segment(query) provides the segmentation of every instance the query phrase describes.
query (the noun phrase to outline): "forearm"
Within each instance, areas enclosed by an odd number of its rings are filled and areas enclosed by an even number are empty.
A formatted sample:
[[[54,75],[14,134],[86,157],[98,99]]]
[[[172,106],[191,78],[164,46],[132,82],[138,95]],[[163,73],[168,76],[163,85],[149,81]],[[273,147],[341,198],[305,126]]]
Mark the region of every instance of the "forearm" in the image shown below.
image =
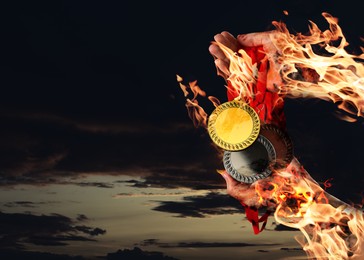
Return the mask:
[[[363,219],[363,212],[334,197],[322,189],[301,166],[298,160],[294,159],[288,168],[286,174],[292,185],[296,184],[295,189],[296,193],[282,187],[276,195],[276,199],[280,200],[274,215],[277,222],[286,226],[298,229],[302,232],[303,237],[297,240],[308,254],[313,257],[322,256],[322,259],[346,259],[350,256],[354,256],[349,259],[355,259],[355,254],[359,254],[363,245],[364,232]]]

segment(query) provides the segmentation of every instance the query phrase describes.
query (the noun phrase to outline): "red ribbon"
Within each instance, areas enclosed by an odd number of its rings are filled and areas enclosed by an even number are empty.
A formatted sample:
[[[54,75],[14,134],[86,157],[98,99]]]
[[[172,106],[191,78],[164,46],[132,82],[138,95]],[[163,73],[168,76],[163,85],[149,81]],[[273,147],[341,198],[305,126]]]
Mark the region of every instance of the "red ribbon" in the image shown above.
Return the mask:
[[[251,222],[253,228],[254,234],[258,234],[263,231],[267,223],[269,217],[271,213],[272,212],[268,210],[259,218],[258,210],[256,208],[250,207],[243,203],[240,203],[244,206],[245,210],[246,216],[249,222]],[[260,229],[259,227],[259,223],[260,223],[263,222],[263,223]]]
[[[257,64],[258,74],[256,83],[250,86],[254,96],[248,96],[246,101],[257,113],[261,121],[267,124],[273,123],[282,128],[285,128],[285,118],[283,108],[284,104],[283,100],[278,93],[272,92],[267,89],[267,75],[269,67],[269,62],[263,50],[263,46],[243,48],[246,53],[250,56],[252,60],[252,64]],[[227,96],[229,101],[233,100],[239,95],[238,91],[233,88],[230,81],[228,81]]]
[[[252,64],[257,63],[258,75],[256,83],[251,86],[252,92],[255,94],[254,97],[246,97],[248,103],[258,114],[261,121],[265,124],[273,123],[282,128],[285,128],[285,118],[283,108],[284,103],[282,98],[276,93],[267,90],[267,75],[269,67],[269,62],[264,52],[262,46],[257,47],[242,48],[252,58]],[[242,206],[244,206],[247,219],[252,223],[254,234],[258,234],[263,231],[267,223],[268,218],[272,212],[268,210],[260,217],[256,208],[250,207],[241,202]],[[240,94],[235,90],[233,89],[230,82],[228,80],[228,87],[227,92],[228,100],[230,101],[236,98]],[[261,227],[258,226],[262,223]]]

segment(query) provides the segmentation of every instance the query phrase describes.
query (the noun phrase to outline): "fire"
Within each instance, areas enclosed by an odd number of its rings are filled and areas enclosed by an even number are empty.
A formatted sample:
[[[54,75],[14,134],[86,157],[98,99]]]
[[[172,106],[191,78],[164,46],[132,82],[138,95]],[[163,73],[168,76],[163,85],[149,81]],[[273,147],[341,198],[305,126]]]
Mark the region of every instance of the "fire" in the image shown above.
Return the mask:
[[[355,116],[364,116],[364,53],[356,55],[348,53],[345,49],[349,44],[344,36],[337,19],[326,13],[322,13],[330,28],[322,32],[315,23],[310,22],[309,35],[298,34],[294,35],[289,32],[285,24],[281,22],[272,22],[277,30],[266,33],[267,38],[257,39],[264,47],[264,51],[269,59],[272,68],[268,71],[268,89],[288,98],[316,98],[337,103],[339,108],[348,113],[341,118],[351,122],[355,121]],[[230,65],[227,80],[234,91],[238,93],[238,98],[248,99],[254,96],[252,89],[257,73],[255,65],[243,49],[236,52],[217,42],[216,43],[230,60]],[[325,54],[316,53],[317,48]],[[247,43],[253,39],[247,39]]]
[[[199,127],[201,126],[205,128],[206,128],[207,124],[208,116],[204,109],[199,105],[197,98],[200,96],[205,97],[206,95],[205,91],[204,91],[197,85],[197,81],[189,82],[189,85],[183,84],[183,79],[181,76],[177,75],[177,80],[182,91],[183,91],[184,95],[186,98],[186,105],[185,103],[188,113],[189,117],[191,118],[193,122],[195,127]],[[213,97],[210,97],[210,100],[213,100],[218,103],[217,99]],[[191,91],[193,97],[191,98],[187,98],[187,97]]]
[[[274,24],[282,36],[273,40],[275,46],[280,50],[282,57],[280,60],[280,70],[285,84],[280,88],[281,92],[285,93],[290,97],[312,97],[334,102],[339,104],[339,108],[353,115],[359,116],[363,116],[364,110],[364,65],[362,62],[364,59],[364,53],[357,55],[349,54],[344,48],[349,45],[338,23],[338,20],[327,13],[323,13],[324,17],[329,24],[329,30],[321,31],[315,23],[311,22],[310,30],[310,34],[306,36],[301,34],[295,35],[291,35],[284,24],[275,22]],[[296,79],[293,76],[299,72],[312,74],[311,80],[307,81]],[[327,52],[326,55],[321,55],[314,52],[313,45],[319,45]],[[337,40],[336,47],[333,43]]]
[[[260,201],[270,200],[280,206],[275,213],[279,212],[280,216],[286,219],[295,219],[303,217],[306,214],[307,210],[318,197],[316,195],[320,189],[318,185],[304,177],[303,172],[298,173],[296,169],[293,169],[294,165],[292,164],[285,169],[280,171],[276,171],[273,175],[273,179],[267,183],[265,180],[258,180],[255,184],[255,190],[259,197]]]
[[[338,19],[327,13],[322,14],[328,23],[329,29],[321,31],[316,24],[310,21],[309,33],[305,35],[298,33],[294,35],[289,32],[285,24],[280,22],[273,22],[276,30],[264,33],[251,34],[240,38],[247,46],[263,46],[262,51],[265,55],[268,69],[265,88],[276,95],[272,110],[265,110],[265,115],[260,117],[264,124],[275,120],[271,116],[275,106],[282,106],[283,98],[315,98],[336,103],[341,110],[347,113],[340,118],[354,123],[356,117],[364,117],[364,54],[349,54],[345,48],[349,45],[338,23]],[[364,259],[364,219],[362,210],[350,206],[336,198],[326,192],[326,188],[330,187],[329,180],[324,183],[324,189],[301,167],[298,161],[294,158],[286,168],[274,171],[269,181],[265,179],[256,181],[253,186],[261,204],[265,201],[274,202],[277,206],[274,216],[278,223],[301,230],[303,237],[296,238],[311,259]],[[259,82],[261,72],[246,51],[242,49],[235,51],[218,42],[212,42],[217,45],[229,60],[229,67],[218,73],[226,79],[228,94],[234,93],[234,98],[250,103],[255,100],[257,93],[256,86]],[[196,126],[207,126],[207,114],[197,101],[198,97],[206,97],[206,93],[198,86],[196,81],[184,85],[182,77],[177,76],[177,80],[186,97],[191,93],[192,98],[187,98],[186,105],[189,114]],[[217,107],[221,102],[215,97],[207,97]]]
[[[302,232],[303,236],[296,238],[308,255],[315,259],[362,259],[364,246],[364,224],[363,213],[359,210],[357,210],[335,198],[324,191],[295,160],[284,170],[278,171],[273,174],[273,180],[268,183],[261,179],[255,183],[255,190],[262,200],[273,200],[278,205],[274,215],[276,220],[283,225],[298,229]]]

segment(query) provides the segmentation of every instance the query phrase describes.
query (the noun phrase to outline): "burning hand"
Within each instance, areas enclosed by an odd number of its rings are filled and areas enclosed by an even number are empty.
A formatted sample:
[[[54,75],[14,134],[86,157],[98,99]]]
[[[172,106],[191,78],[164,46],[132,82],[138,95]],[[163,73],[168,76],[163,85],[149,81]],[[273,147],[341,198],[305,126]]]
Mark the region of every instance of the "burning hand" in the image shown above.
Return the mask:
[[[281,79],[276,66],[278,66],[277,59],[273,54],[279,53],[271,40],[272,37],[278,37],[282,34],[276,31],[240,35],[236,38],[228,32],[224,31],[214,36],[215,42],[209,46],[209,51],[215,59],[215,64],[217,69],[218,75],[222,76],[228,83],[228,99],[231,100],[239,96],[246,99],[247,103],[254,108],[263,123],[272,123],[282,128],[285,128],[285,119],[283,111],[283,99],[276,93],[278,89],[277,85],[282,84]],[[263,198],[257,192],[255,183],[251,184],[242,183],[237,181],[225,171],[220,173],[225,179],[227,186],[227,193],[242,203],[243,205],[257,209],[262,207],[266,207],[268,211],[273,211],[277,206],[275,201],[268,197]],[[254,82],[249,84],[247,93],[239,93],[235,91],[232,85],[236,76],[233,68],[234,58],[230,55],[242,55],[246,55],[244,61],[249,58],[254,68],[251,73],[255,74]],[[259,181],[259,188],[262,190],[268,190],[272,187],[273,177],[269,177]],[[240,80],[237,85],[242,82]]]
[[[228,87],[227,95],[229,101],[238,98],[243,100],[255,109],[263,123],[270,124],[275,124],[281,128],[285,128],[285,118],[283,110],[283,96],[279,91],[283,85],[283,80],[280,74],[279,56],[280,52],[276,47],[273,40],[284,36],[282,32],[274,31],[238,35],[236,38],[228,32],[224,31],[214,36],[214,41],[209,47],[209,51],[214,58],[218,74],[226,80]]]
[[[282,78],[279,73],[279,58],[280,52],[272,40],[281,37],[285,35],[277,31],[273,31],[257,33],[242,34],[237,36],[236,38],[228,32],[224,31],[219,34],[214,35],[214,39],[217,44],[213,43],[209,46],[209,52],[214,57],[218,75],[222,76],[225,80],[229,80],[231,74],[230,69],[230,59],[228,53],[222,49],[222,45],[230,49],[232,53],[239,55],[239,50],[244,50],[251,56],[252,49],[258,48],[259,53],[268,58],[269,67],[267,75],[267,83],[266,87],[270,92],[278,92],[278,86],[282,86]]]
[[[268,197],[263,200],[261,196],[257,193],[256,188],[253,184],[248,184],[239,182],[232,178],[226,171],[219,172],[226,181],[227,189],[227,193],[234,198],[244,205],[257,209],[262,207],[266,207],[270,211],[274,211],[277,206],[276,202],[271,198],[273,197]],[[273,181],[271,177],[259,181],[260,185],[265,186],[266,189],[270,189],[272,181]]]
[[[228,57],[225,53],[219,46],[220,45],[212,44],[209,47],[209,52],[213,55],[215,59],[215,63],[217,70],[218,75],[222,76],[225,80],[227,80],[230,74],[229,67],[230,61]],[[238,51],[241,47],[237,39],[231,34],[228,32],[224,31],[219,34],[214,35],[214,40],[230,49],[234,53]]]
[[[246,34],[235,37],[226,31],[216,34],[208,50],[214,58],[218,74],[224,78],[227,84],[227,95],[229,101],[237,99],[245,102],[257,112],[262,124],[274,124],[282,129],[286,128],[283,110],[284,98],[315,98],[339,104],[338,108],[350,114],[342,119],[354,123],[356,116],[364,117],[364,69],[363,65],[364,54],[354,55],[346,52],[345,47],[348,45],[336,18],[327,13],[322,13],[330,28],[322,32],[315,23],[311,22],[308,35],[298,34],[292,35],[283,23],[273,22],[276,29],[272,31]],[[301,230],[304,237],[298,241],[311,259],[364,259],[364,216],[362,211],[350,206],[327,193],[304,169],[294,157],[290,164],[284,169],[274,172],[267,178],[258,180],[252,184],[241,183],[232,178],[227,172],[220,172],[227,184],[227,193],[246,206],[246,213],[253,208],[266,207],[270,210],[274,210],[274,217],[278,223]],[[187,108],[193,107],[195,118],[199,118],[200,125],[206,126],[207,115],[196,101]],[[320,46],[326,53],[316,53],[314,46]],[[196,87],[196,82],[192,82],[189,87],[193,91]],[[259,222],[247,216],[254,226]],[[179,81],[185,93],[186,86]]]

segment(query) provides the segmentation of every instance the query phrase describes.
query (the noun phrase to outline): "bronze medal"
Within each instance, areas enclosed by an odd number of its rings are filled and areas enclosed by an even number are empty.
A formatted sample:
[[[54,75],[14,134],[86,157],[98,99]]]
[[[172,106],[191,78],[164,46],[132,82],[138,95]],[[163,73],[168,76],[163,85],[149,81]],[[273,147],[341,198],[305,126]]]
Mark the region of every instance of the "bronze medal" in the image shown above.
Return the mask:
[[[293,147],[292,142],[290,138],[286,132],[282,129],[272,124],[267,124],[261,126],[260,134],[268,139],[273,146],[275,151],[276,157],[275,161],[272,166],[276,169],[286,167],[290,163],[293,158]]]
[[[267,124],[261,126],[259,135],[256,141],[251,145],[245,149],[240,151],[224,151],[223,164],[228,174],[232,176],[236,180],[245,183],[252,183],[260,179],[268,177],[272,172],[274,170],[280,169],[285,167],[290,163],[293,158],[293,148],[291,140],[286,132],[273,124]]]

